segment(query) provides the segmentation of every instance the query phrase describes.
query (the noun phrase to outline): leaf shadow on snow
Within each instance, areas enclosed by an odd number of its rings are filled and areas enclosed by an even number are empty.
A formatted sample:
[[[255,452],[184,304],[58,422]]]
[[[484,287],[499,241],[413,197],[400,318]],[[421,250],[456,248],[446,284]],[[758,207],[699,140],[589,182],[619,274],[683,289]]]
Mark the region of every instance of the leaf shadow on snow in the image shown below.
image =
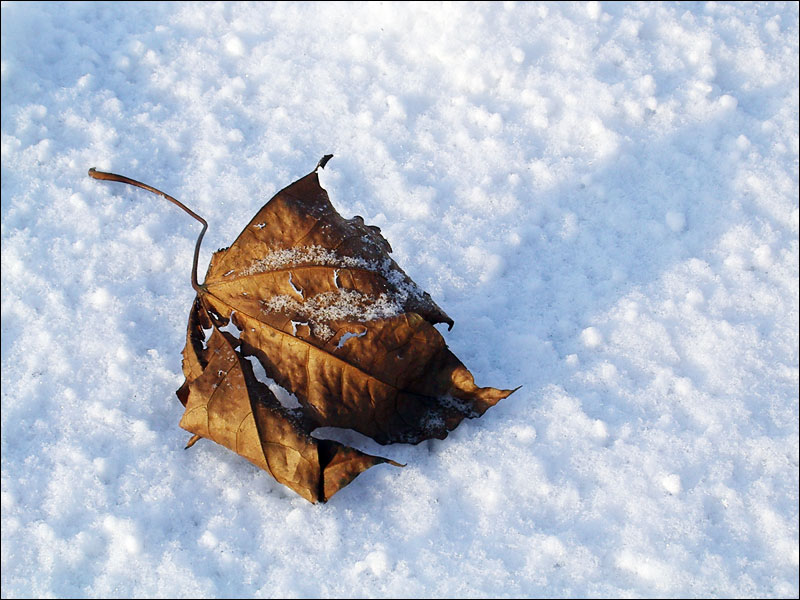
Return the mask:
[[[500,372],[524,388],[484,415],[486,429],[494,432],[511,431],[526,421],[541,433],[561,415],[546,415],[535,407],[542,401],[541,392],[558,388],[579,402],[571,414],[603,421],[613,432],[628,424],[635,430],[652,426],[673,407],[634,405],[613,390],[593,391],[573,380],[574,369],[566,364],[567,356],[579,355],[582,368],[603,362],[581,335],[631,292],[647,289],[671,269],[693,257],[708,264],[713,274],[720,275],[724,260],[715,249],[722,236],[745,219],[771,224],[779,232],[785,226],[736,185],[737,158],[731,156],[730,131],[739,128],[756,141],[760,132],[749,130],[734,112],[729,111],[659,139],[623,143],[616,154],[595,170],[585,166],[574,178],[530,196],[510,219],[501,220],[497,225],[521,232],[525,242],[506,251],[502,275],[474,293],[485,295],[488,318],[481,328],[489,333],[487,369],[495,376]],[[577,490],[584,499],[598,492],[583,474],[581,453],[594,442],[590,440],[570,438],[555,442],[547,437],[530,447],[531,457],[542,466],[544,482]],[[537,531],[586,540],[596,536],[598,522],[563,522],[555,505],[546,503],[532,514],[539,517]],[[711,524],[710,548],[726,557],[729,532]],[[453,310],[455,346],[476,344],[476,337],[459,331],[458,310]],[[691,465],[681,475],[684,486],[692,486],[708,474]],[[752,419],[764,432],[775,433],[755,400]],[[623,512],[608,515],[607,528],[623,527],[628,516]],[[680,369],[702,382],[705,374],[682,362]],[[623,374],[627,366],[624,358],[614,357],[616,368]],[[605,543],[610,555],[619,539],[613,536]],[[682,424],[675,423],[669,433],[680,437]],[[696,422],[683,425],[697,429]],[[543,422],[529,420],[544,417]]]

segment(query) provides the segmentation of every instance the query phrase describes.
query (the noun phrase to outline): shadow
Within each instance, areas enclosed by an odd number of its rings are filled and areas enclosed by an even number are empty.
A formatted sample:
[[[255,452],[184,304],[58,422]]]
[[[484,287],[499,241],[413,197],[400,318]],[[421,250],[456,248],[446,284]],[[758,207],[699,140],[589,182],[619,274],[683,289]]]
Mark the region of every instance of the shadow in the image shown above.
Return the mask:
[[[532,402],[532,396],[548,384],[563,385],[575,371],[564,362],[568,355],[586,353],[587,347],[581,336],[622,299],[660,280],[670,269],[693,258],[703,262],[716,275],[723,267],[723,258],[715,251],[722,235],[743,222],[743,214],[751,213],[754,220],[773,224],[778,231],[785,226],[736,185],[737,168],[742,166],[731,130],[741,125],[737,111],[723,107],[709,121],[680,129],[653,142],[652,138],[624,141],[611,157],[595,168],[585,167],[548,187],[528,186],[517,191],[518,209],[492,220],[492,227],[516,241],[508,244],[491,243],[491,254],[500,256],[503,268],[485,282],[475,281],[455,299],[451,292],[443,305],[456,322],[453,331],[445,336],[454,352],[472,369],[478,383],[502,387],[524,385],[523,389],[492,409],[501,414],[509,404]]]
[[[641,126],[610,123],[610,129],[626,134],[601,163],[541,156],[542,136],[525,124],[521,108],[512,106],[503,117],[520,159],[508,174],[496,167],[459,172],[458,147],[444,158],[427,153],[420,144],[403,147],[403,138],[374,142],[384,152],[388,174],[381,172],[383,154],[366,166],[359,163],[358,139],[339,132],[305,132],[298,91],[314,85],[312,71],[297,70],[283,105],[264,106],[261,114],[243,108],[262,102],[259,85],[232,77],[198,82],[166,79],[159,52],[191,62],[192,58],[170,48],[195,32],[154,27],[180,4],[38,4],[3,7],[14,12],[18,33],[3,31],[16,46],[3,82],[3,130],[14,119],[31,123],[8,128],[24,150],[51,137],[60,161],[47,165],[46,147],[38,164],[3,164],[3,227],[27,237],[14,245],[40,251],[28,264],[73,273],[78,260],[87,280],[65,281],[56,295],[31,275],[31,313],[46,312],[46,301],[62,305],[70,318],[64,340],[96,338],[98,330],[116,333],[108,347],[127,349],[120,359],[109,358],[97,348],[92,356],[113,374],[116,361],[133,371],[104,401],[149,424],[173,448],[181,448],[185,435],[174,427],[181,408],[173,394],[192,292],[189,276],[196,226],[177,210],[137,190],[102,187],[86,176],[88,152],[114,161],[113,170],[148,183],[180,199],[211,222],[198,265],[201,279],[213,251],[230,243],[253,214],[278,190],[312,170],[323,153],[336,154],[323,174],[332,203],[346,219],[356,213],[383,229],[398,263],[457,323],[444,335],[450,348],[472,371],[479,385],[523,388],[487,412],[482,421],[524,415],[547,385],[568,386],[573,372],[566,359],[587,349],[581,334],[626,297],[653,284],[675,265],[696,257],[716,273],[723,266],[714,249],[721,236],[742,221],[742,209],[767,222],[775,218],[737,188],[735,132],[739,126],[758,145],[758,132],[744,126],[736,109],[721,107],[706,120],[654,138],[650,112]],[[53,408],[50,390],[61,390],[63,375],[37,369],[32,402],[15,408],[19,421],[35,422],[34,408]],[[585,412],[609,422],[634,418],[622,399],[580,389]],[[740,106],[761,119],[777,111],[771,90],[754,90]],[[416,127],[438,97],[434,94],[405,97],[409,129]],[[74,212],[84,211],[96,226],[86,234],[49,205],[74,197]],[[154,382],[149,391],[165,400],[126,404],[128,390],[144,379]],[[5,108],[9,98],[48,104],[51,111],[24,116]],[[86,359],[68,376],[78,391],[100,376]],[[467,126],[469,144],[484,144],[487,163],[496,160],[484,125]],[[3,356],[28,329],[21,322],[4,320]],[[744,87],[732,69],[720,69],[714,94]],[[7,438],[33,456],[39,443],[24,427]],[[246,50],[269,51],[270,31],[240,39]],[[229,85],[233,93],[205,115],[204,93],[210,96]],[[86,11],[95,11],[90,25],[69,31],[57,26],[61,21],[81,22]],[[415,462],[442,442],[401,450]],[[621,75],[609,65],[597,78],[612,83]],[[526,55],[531,61],[548,50],[532,41]],[[489,90],[472,101],[477,109],[494,101]],[[102,291],[94,309],[84,298],[93,287]],[[333,103],[330,116],[354,119]],[[19,206],[28,204],[42,210],[37,218]],[[566,108],[552,101],[551,119]],[[41,53],[36,39],[54,39]],[[579,138],[565,145],[578,155]],[[538,161],[543,171],[520,168]],[[184,123],[202,121],[203,127],[187,128]],[[554,163],[563,166],[559,172],[545,172]],[[450,143],[447,130],[433,133]],[[185,279],[183,289],[175,286],[177,275]],[[150,140],[145,149],[131,141]],[[224,66],[236,59],[223,55]]]

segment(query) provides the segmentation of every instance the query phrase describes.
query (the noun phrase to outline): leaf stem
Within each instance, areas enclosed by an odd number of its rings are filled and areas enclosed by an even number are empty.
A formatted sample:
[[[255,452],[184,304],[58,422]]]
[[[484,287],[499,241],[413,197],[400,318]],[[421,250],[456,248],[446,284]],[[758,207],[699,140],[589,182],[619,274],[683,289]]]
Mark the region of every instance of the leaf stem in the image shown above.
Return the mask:
[[[94,168],[89,168],[88,175],[96,179],[125,183],[137,187],[144,189],[160,196],[176,205],[202,224],[203,228],[198,237],[194,252],[192,272],[191,276],[192,280],[192,287],[199,293],[203,290],[202,286],[198,284],[197,273],[197,269],[199,257],[199,252],[202,240],[208,226],[205,220],[176,199],[161,191],[153,187],[133,179],[117,174],[99,171]]]

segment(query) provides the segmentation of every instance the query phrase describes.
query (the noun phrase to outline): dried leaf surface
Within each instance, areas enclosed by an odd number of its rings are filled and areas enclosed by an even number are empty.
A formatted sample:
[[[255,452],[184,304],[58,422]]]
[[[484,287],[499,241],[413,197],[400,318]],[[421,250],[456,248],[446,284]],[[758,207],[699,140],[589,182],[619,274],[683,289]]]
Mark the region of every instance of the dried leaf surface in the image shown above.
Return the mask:
[[[190,315],[183,365],[186,382],[177,394],[187,408],[180,425],[198,436],[207,437],[239,453],[312,502],[325,501],[366,468],[387,461],[326,440],[317,440],[309,435],[317,427],[349,427],[384,444],[444,437],[466,417],[476,417],[513,391],[477,387],[470,372],[448,348],[434,323],[454,323],[402,270],[390,257],[391,248],[377,227],[365,225],[362,218],[343,219],[332,206],[315,170],[278,193],[262,208],[230,247],[215,253]],[[293,410],[284,408],[267,386],[257,380],[247,357],[255,357],[271,379],[296,396],[302,408]],[[232,321],[238,331],[238,337],[220,329]]]
[[[251,364],[236,348],[239,344],[235,338],[209,322],[212,332],[207,344],[198,351],[198,335],[187,343],[184,353],[184,369],[198,375],[187,374],[187,381],[177,393],[186,409],[179,426],[198,436],[211,439],[237,453],[271,474],[276,480],[292,489],[311,502],[325,501],[364,470],[377,464],[394,461],[366,454],[333,441],[313,439],[302,416],[283,407],[268,387],[255,378]],[[208,318],[198,298],[190,317],[190,329]]]

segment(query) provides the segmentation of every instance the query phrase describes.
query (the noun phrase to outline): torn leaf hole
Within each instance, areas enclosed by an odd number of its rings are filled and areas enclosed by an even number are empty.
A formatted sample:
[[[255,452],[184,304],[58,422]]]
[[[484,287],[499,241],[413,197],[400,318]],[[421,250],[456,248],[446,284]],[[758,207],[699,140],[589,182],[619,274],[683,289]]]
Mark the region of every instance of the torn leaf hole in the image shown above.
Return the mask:
[[[298,338],[298,330],[303,336],[308,336],[311,332],[309,322],[293,321],[295,320],[291,321],[292,329],[292,335]],[[304,328],[306,329],[299,329]]]
[[[258,381],[267,385],[284,408],[291,409],[301,408],[302,406],[295,395],[291,393],[268,376],[260,361],[254,356],[243,357],[249,361],[253,369],[253,373]]]
[[[289,276],[289,283],[293,290],[302,298],[304,298],[304,294],[302,288],[301,288],[294,283],[292,274],[290,271]]]
[[[240,331],[238,327],[234,323],[233,318],[236,311],[232,311],[227,324],[219,327],[219,330],[228,333],[234,337],[234,338],[239,339],[240,335]]]
[[[349,340],[353,338],[360,338],[367,334],[367,330],[368,329],[364,328],[360,331],[356,332],[351,332],[349,331],[344,333],[340,338],[338,342],[336,347],[340,348]]]

